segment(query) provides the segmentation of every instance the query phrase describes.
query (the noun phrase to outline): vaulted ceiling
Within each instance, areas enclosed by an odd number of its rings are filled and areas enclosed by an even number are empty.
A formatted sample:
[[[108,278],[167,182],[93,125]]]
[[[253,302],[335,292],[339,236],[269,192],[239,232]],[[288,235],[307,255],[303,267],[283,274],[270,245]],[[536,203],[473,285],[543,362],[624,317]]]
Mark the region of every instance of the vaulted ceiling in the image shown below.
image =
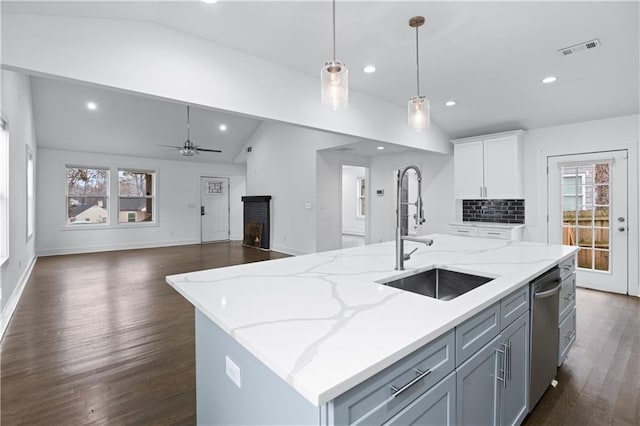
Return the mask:
[[[518,128],[529,129],[639,113],[639,2],[522,2],[338,1],[336,5],[337,58],[349,66],[351,88],[401,106],[415,93],[415,32],[408,27],[408,18],[422,14],[427,21],[420,34],[421,86],[432,104],[432,120],[453,138]],[[16,13],[117,19],[157,23],[316,76],[324,61],[331,59],[331,3],[327,1],[221,1],[217,3],[148,1],[138,2],[2,2],[2,13]],[[113,97],[131,96],[130,105],[117,114],[128,113],[130,124],[143,123],[158,143],[179,144],[184,140],[184,105],[165,105],[163,113],[140,114],[144,105],[160,101],[114,92]],[[251,118],[235,124],[247,131],[240,134],[220,134],[213,123],[244,119],[219,112],[203,110],[194,114],[194,120],[209,121],[209,126],[191,138],[204,147],[225,147],[225,155],[237,152],[259,122]],[[72,96],[87,95],[88,87],[60,89],[65,83],[34,80],[34,99],[43,104],[37,108],[38,119],[82,129],[82,111],[63,111],[53,102],[42,100],[60,90]],[[559,49],[592,39],[599,39],[600,47],[565,56],[559,53]],[[116,133],[108,138],[130,143],[136,132],[125,138]],[[553,84],[544,85],[540,81],[551,74],[559,79]],[[371,64],[377,67],[375,74],[365,74],[362,67]],[[458,101],[454,107],[443,106],[446,100]]]

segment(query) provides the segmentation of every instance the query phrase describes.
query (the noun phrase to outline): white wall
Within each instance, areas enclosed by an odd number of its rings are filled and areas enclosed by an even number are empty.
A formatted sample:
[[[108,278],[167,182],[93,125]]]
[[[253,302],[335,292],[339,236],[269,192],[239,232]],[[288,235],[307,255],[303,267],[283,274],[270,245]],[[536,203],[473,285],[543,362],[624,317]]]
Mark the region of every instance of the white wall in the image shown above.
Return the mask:
[[[370,223],[370,241],[374,243],[391,240],[395,238],[396,185],[394,171],[410,165],[416,165],[422,170],[422,193],[426,223],[414,230],[419,235],[434,233],[449,233],[448,223],[454,220],[455,214],[455,204],[453,196],[453,157],[449,155],[434,154],[417,151],[411,151],[403,153],[375,157],[371,158],[370,177],[371,204],[369,217]],[[384,196],[377,196],[375,191],[380,189],[384,190]],[[415,222],[410,218],[409,227],[412,232]],[[416,201],[410,198],[410,202]]]
[[[639,188],[638,165],[638,145],[640,138],[640,115],[627,116],[532,130],[525,137],[525,199],[526,217],[525,240],[547,242],[547,181],[546,168],[548,156],[625,149],[629,150],[628,169],[628,205],[629,211],[628,220],[630,232],[629,237],[629,272],[630,294],[640,295],[640,284],[638,280],[638,241],[640,237],[638,216]]]
[[[2,19],[2,62],[4,66],[20,70],[57,76],[225,110],[369,139],[389,142],[439,152],[451,152],[447,136],[433,123],[429,131],[419,133],[410,131],[406,125],[406,109],[351,89],[349,109],[337,113],[322,108],[319,101],[319,77],[312,76],[155,24],[140,22],[85,18],[3,14]]]
[[[346,164],[369,168],[370,159],[366,157],[337,151],[326,150],[317,152],[316,159],[316,202],[317,206],[316,225],[316,251],[324,251],[342,248],[342,207],[342,186],[341,182],[342,166]],[[365,243],[369,243],[369,236],[367,230],[370,226],[368,215],[365,219]],[[367,204],[367,210],[370,211],[370,204]],[[369,179],[368,173],[365,179]]]
[[[342,167],[342,233],[361,235],[365,235],[365,217],[357,217],[358,199],[358,178],[366,178],[366,169],[362,167],[350,166],[346,165]],[[368,183],[365,181],[365,189],[368,190]]]
[[[31,151],[34,155],[36,166],[39,160],[36,148],[37,141],[35,131],[29,77],[12,72],[1,71],[1,114],[8,123],[9,137],[9,258],[1,267],[0,284],[0,299],[1,314],[0,335],[2,334],[13,311],[35,260],[35,242],[37,235],[37,230],[28,240],[26,228],[27,207],[26,188],[26,146],[29,146]]]
[[[245,166],[176,161],[48,149],[38,149],[37,199],[39,207],[37,214],[38,254],[46,255],[125,249],[200,243],[200,176],[230,177],[230,217],[231,239],[242,239],[243,222],[241,196],[245,194]],[[149,169],[156,170],[156,183],[157,195],[156,204],[157,224],[121,225],[116,224],[117,199],[110,198],[111,225],[98,229],[66,227],[65,172],[67,164],[85,166],[111,167],[112,185],[116,184],[118,167]]]
[[[316,183],[318,150],[359,141],[354,138],[295,126],[272,122],[263,122],[247,145],[252,147],[252,152],[247,154],[247,195],[272,195],[271,214],[272,218],[271,239],[271,248],[277,251],[294,254],[304,254],[326,249],[323,245],[318,248],[316,234],[329,229],[340,235],[339,216],[339,202],[340,192],[339,179],[340,173],[337,164],[329,174],[334,185],[324,181],[318,182],[320,186],[330,185],[330,191],[338,201],[327,206],[331,209],[331,225],[322,219],[317,227],[317,215],[324,215],[326,191],[317,189]],[[321,193],[322,198],[318,203],[316,193]]]

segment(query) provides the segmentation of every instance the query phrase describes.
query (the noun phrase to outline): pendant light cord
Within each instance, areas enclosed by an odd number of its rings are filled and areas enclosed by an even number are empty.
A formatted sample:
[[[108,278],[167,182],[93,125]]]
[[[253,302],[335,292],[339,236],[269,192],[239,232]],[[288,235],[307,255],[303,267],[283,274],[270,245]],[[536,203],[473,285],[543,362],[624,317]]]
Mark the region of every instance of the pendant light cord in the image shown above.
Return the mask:
[[[332,5],[333,25],[333,61],[335,65],[336,59],[336,34],[335,27],[336,29],[335,16],[335,0],[333,0]]]
[[[418,32],[419,28],[420,27],[416,26],[416,70],[417,68],[416,74],[417,80],[416,78],[417,84],[417,96],[420,96],[420,85],[419,81],[420,79],[419,74],[420,76],[419,69],[419,41]]]
[[[187,106],[187,125],[188,135],[187,139],[189,142],[190,138],[190,108],[191,107]]]

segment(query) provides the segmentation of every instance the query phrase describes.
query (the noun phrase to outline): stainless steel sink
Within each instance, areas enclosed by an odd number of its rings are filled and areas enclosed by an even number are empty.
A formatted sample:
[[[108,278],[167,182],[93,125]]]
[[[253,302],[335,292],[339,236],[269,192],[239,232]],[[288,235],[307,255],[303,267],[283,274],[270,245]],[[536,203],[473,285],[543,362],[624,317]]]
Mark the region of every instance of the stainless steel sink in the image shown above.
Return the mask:
[[[399,278],[377,281],[380,283],[388,286],[415,293],[441,300],[451,300],[493,280],[494,278],[452,271],[438,268],[436,268]]]

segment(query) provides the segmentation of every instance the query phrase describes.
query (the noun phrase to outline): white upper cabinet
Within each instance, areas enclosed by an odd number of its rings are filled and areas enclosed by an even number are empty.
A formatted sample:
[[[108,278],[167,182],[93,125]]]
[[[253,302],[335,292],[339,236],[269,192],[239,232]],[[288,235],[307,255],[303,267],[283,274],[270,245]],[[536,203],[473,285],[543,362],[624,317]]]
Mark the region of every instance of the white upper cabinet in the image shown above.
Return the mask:
[[[453,140],[454,148],[454,183],[455,199],[524,199],[523,146],[523,136],[524,132],[519,130],[510,132]]]

